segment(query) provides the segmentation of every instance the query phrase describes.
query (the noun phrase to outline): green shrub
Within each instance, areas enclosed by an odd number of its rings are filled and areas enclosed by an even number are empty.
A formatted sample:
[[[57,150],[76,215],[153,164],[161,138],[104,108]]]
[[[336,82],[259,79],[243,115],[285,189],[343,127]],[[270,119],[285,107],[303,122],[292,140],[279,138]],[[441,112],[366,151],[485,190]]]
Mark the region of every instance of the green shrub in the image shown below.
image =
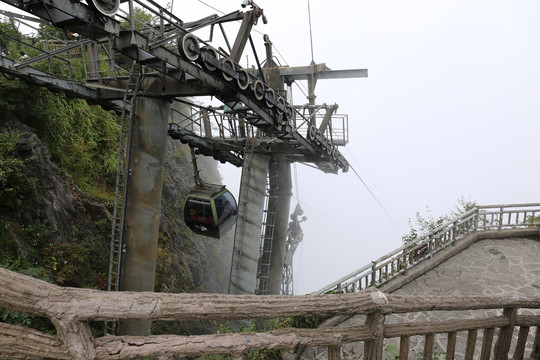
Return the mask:
[[[26,199],[35,192],[37,180],[29,175],[25,162],[17,157],[16,153],[17,143],[19,135],[17,133],[7,134],[0,133],[0,204],[3,204],[0,208],[0,213],[12,213],[19,214],[24,208],[23,204]]]

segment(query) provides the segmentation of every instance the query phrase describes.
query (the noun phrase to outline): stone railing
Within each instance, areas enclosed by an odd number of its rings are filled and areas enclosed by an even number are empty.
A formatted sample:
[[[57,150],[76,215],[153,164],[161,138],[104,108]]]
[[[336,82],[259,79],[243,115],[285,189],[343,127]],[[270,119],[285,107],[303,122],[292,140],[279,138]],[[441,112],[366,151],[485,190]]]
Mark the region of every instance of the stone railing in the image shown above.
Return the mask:
[[[454,245],[469,235],[482,231],[501,231],[513,229],[536,228],[540,227],[540,203],[532,204],[490,205],[476,207],[458,217],[419,237],[414,241],[404,245],[397,249],[362,267],[317,291],[313,294],[323,294],[329,292],[355,292],[373,286],[381,286],[431,257],[436,253],[450,245]]]
[[[473,359],[473,354],[481,352],[481,359],[488,359],[491,352],[498,359],[507,359],[511,352],[514,359],[522,359],[526,354],[535,359],[540,355],[540,304],[540,297],[507,297],[481,296],[459,297],[385,295],[374,287],[357,293],[297,296],[275,296],[109,292],[86,289],[64,288],[0,268],[0,308],[50,319],[56,328],[56,334],[45,333],[19,325],[0,323],[0,358],[19,359],[122,359],[150,357],[163,359],[221,354],[241,359],[246,351],[267,349],[291,351],[309,347],[327,347],[329,360],[341,359],[343,345],[354,342],[363,345],[364,358],[381,360],[388,355],[388,339],[394,338],[393,351],[399,352],[399,359],[408,359],[411,336],[423,339],[424,359],[431,359],[434,352],[434,338],[442,334],[447,336],[446,359],[453,359],[455,354],[465,353],[465,359]],[[180,320],[217,320],[264,319],[314,315],[321,316],[343,315],[348,316],[363,315],[365,320],[359,325],[322,326],[316,329],[289,328],[260,333],[239,333],[187,336],[169,335],[139,336],[107,336],[95,338],[90,329],[89,321],[112,321],[128,319],[175,321]],[[448,320],[423,322],[418,320],[386,323],[388,315],[437,311],[449,312]],[[470,316],[465,320],[458,311],[479,309],[494,309],[493,315]],[[459,343],[456,351],[456,332],[468,333],[465,349]],[[475,344],[479,330],[482,344]],[[513,341],[514,330],[518,334]]]

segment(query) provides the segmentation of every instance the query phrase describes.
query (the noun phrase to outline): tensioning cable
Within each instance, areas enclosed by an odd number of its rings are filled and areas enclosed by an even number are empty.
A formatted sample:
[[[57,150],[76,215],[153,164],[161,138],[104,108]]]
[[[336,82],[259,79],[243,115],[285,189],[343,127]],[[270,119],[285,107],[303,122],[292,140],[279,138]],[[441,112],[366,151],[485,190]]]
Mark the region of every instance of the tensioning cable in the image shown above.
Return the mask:
[[[386,209],[381,202],[375,195],[358,173],[351,164],[349,164],[350,170],[351,168],[357,177],[375,200],[379,205],[381,208],[392,222],[397,229],[402,233],[404,233],[401,229],[397,223]]]

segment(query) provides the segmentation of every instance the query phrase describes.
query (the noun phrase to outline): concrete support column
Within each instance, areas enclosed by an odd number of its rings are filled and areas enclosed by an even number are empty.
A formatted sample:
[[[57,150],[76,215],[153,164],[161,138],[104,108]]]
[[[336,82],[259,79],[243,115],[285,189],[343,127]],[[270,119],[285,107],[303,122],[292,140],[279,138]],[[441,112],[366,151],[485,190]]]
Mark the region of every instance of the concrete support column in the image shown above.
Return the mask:
[[[135,117],[132,124],[131,151],[126,179],[125,229],[123,242],[126,250],[122,258],[120,281],[120,291],[153,291],[154,287],[162,192],[168,121],[170,103],[161,99],[148,97],[138,97],[135,106]],[[119,331],[121,335],[149,335],[152,321],[125,320],[120,322]]]
[[[268,155],[262,154],[250,154],[248,151],[245,156],[242,173],[238,206],[238,213],[231,266],[229,289],[229,294],[239,295],[240,294],[255,294],[257,278],[257,267],[260,249],[260,239],[264,207],[266,178],[268,167]]]
[[[271,172],[269,178],[273,179],[277,182],[276,186],[278,190],[275,208],[276,213],[271,256],[270,260],[270,264],[267,295],[279,295],[281,292],[281,286],[283,270],[283,266],[286,253],[287,230],[288,226],[290,209],[290,202],[292,191],[291,169],[290,162],[286,159],[276,157],[275,160],[269,160],[276,162],[274,166],[270,166],[270,172],[275,171],[278,176],[274,176]]]

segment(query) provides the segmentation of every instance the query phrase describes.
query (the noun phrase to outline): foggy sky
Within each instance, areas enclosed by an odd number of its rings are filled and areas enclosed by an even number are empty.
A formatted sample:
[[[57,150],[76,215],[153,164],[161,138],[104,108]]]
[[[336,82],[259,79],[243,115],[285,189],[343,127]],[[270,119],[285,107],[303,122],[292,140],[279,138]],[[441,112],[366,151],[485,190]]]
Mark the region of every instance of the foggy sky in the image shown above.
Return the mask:
[[[296,253],[294,267],[296,294],[303,294],[320,288],[400,246],[401,236],[409,230],[408,221],[418,210],[424,214],[428,205],[434,217],[450,212],[460,197],[482,204],[539,202],[538,179],[540,173],[538,163],[540,72],[540,20],[540,2],[532,0],[515,1],[415,0],[348,0],[334,1],[310,0],[314,61],[335,69],[368,68],[369,77],[364,79],[322,80],[317,83],[317,103],[340,104],[338,112],[349,115],[350,143],[341,151],[397,223],[392,222],[353,171],[332,176],[297,163],[298,189],[293,189],[293,194],[300,202],[308,219],[303,225],[304,241]],[[256,3],[263,8],[269,22],[266,26],[260,21],[253,34],[260,56],[264,57],[262,34],[268,34],[275,47],[275,53],[282,65],[303,66],[311,62],[310,35],[306,0],[260,0]],[[186,22],[218,12],[207,5],[226,13],[240,9],[241,0],[176,0],[172,12]],[[228,188],[237,196],[241,170],[224,164],[220,168]],[[308,102],[299,90],[295,90],[294,104],[303,104]],[[240,64],[255,62],[249,54]],[[291,206],[293,210],[297,200],[293,199]]]
[[[352,171],[333,176],[299,164],[297,166],[300,201],[309,220],[303,224],[304,241],[296,253],[294,266],[296,294],[301,294],[316,290],[400,246],[402,235],[409,231],[408,218],[414,218],[417,211],[427,216],[426,205],[434,217],[451,212],[461,197],[482,204],[539,202],[538,179],[539,175],[538,158],[540,74],[540,23],[538,19],[540,3],[533,1],[345,1],[333,2],[312,0],[310,1],[315,63],[326,63],[331,69],[368,68],[369,77],[364,79],[320,80],[317,86],[317,103],[339,103],[339,112],[349,115],[350,144],[341,151],[398,224],[397,228]],[[259,24],[256,29],[269,35],[276,48],[290,66],[308,65],[311,61],[307,7],[307,1],[258,1],[270,21],[267,25]],[[226,169],[224,182],[233,190],[239,182],[239,172]],[[237,9],[239,1],[206,1],[221,9]],[[294,104],[304,104],[308,100],[295,93]]]

